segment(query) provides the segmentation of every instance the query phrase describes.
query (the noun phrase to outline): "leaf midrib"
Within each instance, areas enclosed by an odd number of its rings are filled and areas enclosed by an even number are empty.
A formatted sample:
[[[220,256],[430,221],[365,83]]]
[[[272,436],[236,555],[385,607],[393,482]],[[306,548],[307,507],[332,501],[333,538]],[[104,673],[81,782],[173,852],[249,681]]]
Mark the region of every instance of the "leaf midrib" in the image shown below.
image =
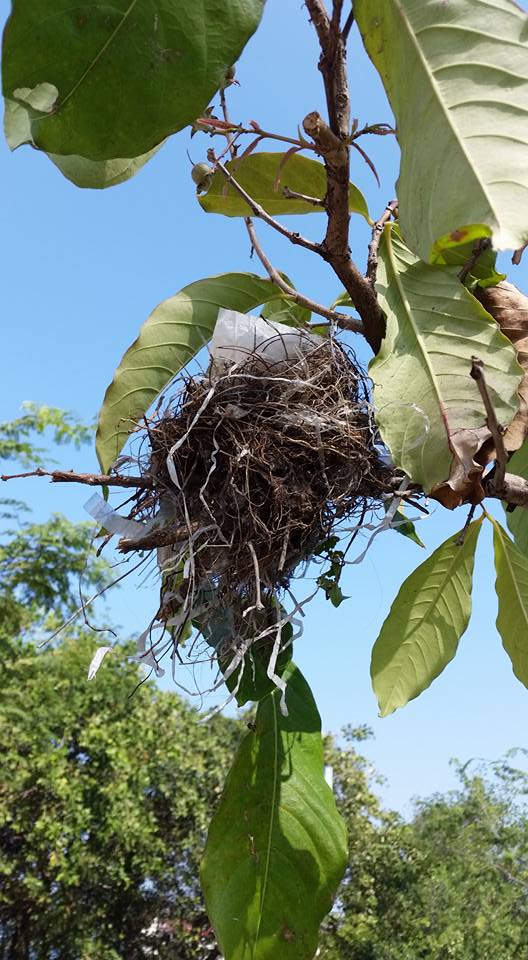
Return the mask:
[[[278,779],[278,731],[276,694],[272,694],[271,697],[273,721],[273,778],[268,838],[263,883],[262,891],[260,902],[257,927],[252,948],[252,960],[255,960],[256,951],[259,941],[260,930],[264,912],[264,906],[267,890],[269,877],[271,858],[271,848],[275,817],[277,793]]]
[[[102,57],[121,29],[139,0],[131,0],[129,6],[123,15],[121,19],[99,51],[69,92],[59,104],[56,112],[60,111],[75,93],[88,75],[95,67]]]
[[[434,610],[443,591],[448,581],[452,579],[454,570],[460,563],[464,556],[465,544],[457,548],[457,551],[452,555],[452,559],[439,585],[427,607],[425,614],[421,617],[417,623],[411,630],[404,641],[403,646],[409,643],[412,636],[428,619],[430,615]],[[466,536],[466,543],[467,543],[468,538]],[[481,520],[476,522],[480,524]]]

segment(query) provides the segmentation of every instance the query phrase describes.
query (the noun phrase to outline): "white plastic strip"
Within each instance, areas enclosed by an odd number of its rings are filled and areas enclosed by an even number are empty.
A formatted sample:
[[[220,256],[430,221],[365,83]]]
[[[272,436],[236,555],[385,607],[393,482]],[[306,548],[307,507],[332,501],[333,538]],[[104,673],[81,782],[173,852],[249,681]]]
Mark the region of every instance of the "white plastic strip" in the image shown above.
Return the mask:
[[[100,495],[95,494],[84,504],[84,509],[99,523],[110,533],[115,534],[133,539],[137,539],[144,535],[147,531],[146,525],[136,521],[122,517],[106,503]]]

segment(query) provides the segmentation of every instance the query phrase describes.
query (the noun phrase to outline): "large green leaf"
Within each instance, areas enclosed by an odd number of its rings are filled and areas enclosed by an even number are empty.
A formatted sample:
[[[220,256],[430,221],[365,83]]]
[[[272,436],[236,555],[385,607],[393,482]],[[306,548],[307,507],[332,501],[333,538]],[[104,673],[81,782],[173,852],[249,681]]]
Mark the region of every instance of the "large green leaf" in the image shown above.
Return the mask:
[[[450,537],[425,561],[403,583],[373,648],[371,667],[373,687],[379,703],[381,716],[386,716],[423,692],[455,656],[460,638],[467,628],[471,611],[471,592],[475,550],[483,517],[468,526],[463,544],[459,545],[456,538]]]
[[[132,178],[151,158],[158,150],[159,146],[139,157],[128,159],[98,160],[91,160],[77,156],[63,156],[55,154],[48,155],[64,176],[78,187],[94,189],[102,189],[120,184]]]
[[[247,273],[232,273],[209,278],[189,284],[177,294],[159,304],[143,325],[138,337],[125,354],[106,393],[99,417],[96,445],[100,464],[103,472],[109,467],[120,452],[133,426],[146,412],[156,397],[185,364],[211,339],[220,307],[241,312],[246,312],[269,300],[281,298],[281,292],[272,282]]]
[[[326,172],[322,163],[298,154],[291,155],[281,167],[286,155],[280,152],[249,154],[246,158],[229,162],[227,167],[241,187],[271,215],[304,214],[321,212],[321,207],[299,199],[291,199],[283,194],[282,189],[287,186],[291,191],[322,200],[327,190]],[[243,217],[251,214],[251,209],[237,191],[227,183],[223,175],[219,171],[213,176],[210,189],[197,198],[205,211],[232,217]],[[352,182],[349,186],[349,209],[360,214],[370,223],[367,202],[359,190]]]
[[[5,30],[3,50],[3,92],[7,101],[6,132],[12,148],[26,141],[49,153],[81,156],[96,160],[142,156],[169,135],[193,121],[202,112],[260,21],[265,0],[107,0],[77,0],[13,0],[13,9]]]
[[[506,515],[508,527],[513,536],[518,547],[524,554],[528,556],[528,510],[521,507],[517,507],[511,512],[507,512]],[[508,463],[507,471],[528,480],[528,441],[525,441],[523,445],[514,453]]]
[[[425,260],[433,259],[446,243],[492,234],[496,249],[519,248],[528,238],[527,204],[528,198],[528,21],[525,13],[511,0],[354,0],[354,11],[367,50],[379,72],[394,111],[402,154],[398,191],[401,227],[409,245]]]
[[[459,432],[477,429],[485,424],[485,412],[476,383],[469,377],[472,355],[478,355],[485,365],[486,379],[499,421],[508,424],[518,406],[517,390],[521,373],[512,344],[501,334],[492,318],[458,280],[456,267],[431,266],[417,260],[404,245],[396,225],[387,225],[380,245],[377,290],[387,321],[387,332],[379,352],[371,363],[370,373],[374,383],[374,399],[381,434],[396,464],[427,491],[448,478],[453,457],[451,445]]]
[[[324,779],[320,718],[310,689],[299,671],[292,664],[287,673],[287,718],[281,714],[279,690],[265,698],[258,707],[255,728],[243,741],[227,779],[220,806],[210,827],[202,869],[202,884],[209,913],[225,960],[310,960],[315,955],[319,925],[330,908],[346,864],[346,830],[338,814],[332,793]]]
[[[494,532],[494,546],[496,577],[496,589],[499,606],[497,620],[497,629],[502,639],[503,645],[511,660],[514,674],[528,688],[528,560],[524,553],[511,541],[504,530],[492,517]]]

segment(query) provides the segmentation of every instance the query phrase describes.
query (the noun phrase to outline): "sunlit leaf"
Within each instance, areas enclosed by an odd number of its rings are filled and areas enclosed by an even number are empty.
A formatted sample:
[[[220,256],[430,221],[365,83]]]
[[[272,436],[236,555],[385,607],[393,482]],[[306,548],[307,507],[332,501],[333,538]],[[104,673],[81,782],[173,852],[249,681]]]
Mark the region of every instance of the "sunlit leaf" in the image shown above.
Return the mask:
[[[462,546],[454,536],[447,540],[405,580],[383,625],[372,652],[371,673],[374,691],[378,700],[381,716],[386,716],[423,692],[444,669],[456,654],[459,641],[468,626],[471,610],[471,593],[475,550],[482,522],[482,517],[468,526]]]
[[[287,718],[281,712],[279,690],[259,703],[254,730],[245,737],[228,776],[220,806],[211,824],[202,869],[202,882],[208,910],[225,960],[312,960],[316,951],[319,925],[330,908],[346,864],[346,830],[338,814],[334,797],[324,778],[320,718],[309,687],[299,671],[292,665],[287,671]]]
[[[327,188],[326,172],[322,163],[297,154],[291,155],[284,164],[285,154],[261,152],[228,163],[227,167],[241,187],[271,215],[322,213],[322,206],[312,204],[301,199],[291,199],[284,195],[283,188],[287,187],[292,191],[321,200],[325,196]],[[197,198],[205,211],[232,217],[243,217],[251,214],[251,209],[237,191],[227,183],[221,172],[217,172],[213,177],[210,189]],[[366,201],[358,188],[349,184],[349,209],[361,215],[370,222]]]
[[[3,49],[3,91],[7,102],[6,130],[11,147],[26,141],[49,153],[100,160],[141,156],[174,132],[191,123],[205,108],[259,23],[265,0],[128,0],[82,0],[73,4],[68,0],[13,0],[12,12],[5,29]]]
[[[354,12],[368,52],[380,74],[394,112],[402,156],[398,188],[400,223],[408,244],[425,260],[434,259],[446,245],[492,234],[495,248],[520,248],[528,237],[527,205],[528,199],[528,19],[520,6],[509,0],[355,0]]]
[[[391,529],[393,529],[400,534],[411,540],[424,549],[425,545],[418,535],[414,524],[405,514],[402,509],[398,509],[394,515],[391,525]]]

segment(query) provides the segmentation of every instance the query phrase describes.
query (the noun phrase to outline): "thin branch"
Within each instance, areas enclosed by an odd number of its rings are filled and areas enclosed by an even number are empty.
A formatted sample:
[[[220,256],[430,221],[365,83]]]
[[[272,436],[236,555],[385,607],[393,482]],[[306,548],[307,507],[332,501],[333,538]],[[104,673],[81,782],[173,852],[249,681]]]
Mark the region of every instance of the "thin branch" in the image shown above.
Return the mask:
[[[286,186],[282,188],[282,192],[285,197],[289,199],[297,199],[312,205],[321,207],[325,207],[325,201],[321,199],[305,195],[292,190]]]
[[[504,444],[503,429],[499,423],[492,403],[485,378],[483,361],[476,357],[472,357],[471,377],[476,381],[486,412],[486,421],[494,442],[496,453],[496,464],[493,476],[488,479],[488,491],[495,490],[499,491],[503,489],[508,456]]]
[[[245,190],[235,179],[230,172],[218,159],[213,151],[208,151],[208,158],[222,174],[228,182],[245,201],[255,216],[262,220],[279,233],[288,239],[292,244],[301,246],[315,253],[320,253],[320,244],[314,242],[305,238],[298,233],[290,231],[279,222],[269,215],[263,207],[248,194]]]
[[[302,138],[294,138],[264,130],[255,122],[249,127],[234,123],[229,120],[220,120],[214,117],[203,117],[194,122],[200,125],[203,131],[212,135],[225,135],[231,133],[238,135],[250,135],[255,137],[260,140],[269,139],[297,146],[301,149],[317,152],[314,144]]]
[[[474,248],[470,257],[459,272],[458,277],[461,282],[464,283],[468,275],[473,269],[482,253],[491,246],[491,242],[489,238],[483,238],[478,240]]]
[[[472,504],[468,513],[463,529],[457,537],[455,543],[459,546],[463,546],[470,525],[473,519],[477,506],[477,504]]]
[[[153,479],[148,476],[137,477],[114,474],[106,474],[76,473],[72,471],[48,471],[38,468],[33,471],[12,475],[1,475],[0,480],[5,481],[13,479],[32,477],[36,476],[41,477],[46,476],[51,478],[51,482],[68,482],[98,486],[114,486],[130,488],[152,489],[154,485]]]
[[[308,10],[310,18],[316,30],[319,40],[321,46],[326,45],[328,37],[330,22],[326,9],[322,0],[305,0],[306,6]]]
[[[351,29],[354,22],[354,13],[352,8],[347,18],[343,27],[342,32],[343,41],[346,43]]]
[[[190,535],[199,529],[199,524],[195,522],[190,524],[190,528],[186,525],[167,525],[154,530],[142,537],[138,538],[121,538],[118,542],[117,548],[120,553],[127,553],[133,551],[139,551],[156,549],[161,546],[170,546],[187,541]]]
[[[257,237],[251,218],[244,218],[253,249],[273,282],[298,305],[315,313],[341,328],[354,332],[362,332],[362,326],[361,321],[331,310],[300,293],[290,286],[271,263],[264,252]]]
[[[366,277],[369,282],[373,284],[376,280],[378,261],[378,251],[379,245],[385,224],[390,220],[398,206],[398,202],[395,198],[388,203],[382,215],[373,226],[371,239],[368,250]]]
[[[524,251],[528,245],[528,240],[523,246],[518,249],[514,251],[511,261],[513,265],[520,265]]]

